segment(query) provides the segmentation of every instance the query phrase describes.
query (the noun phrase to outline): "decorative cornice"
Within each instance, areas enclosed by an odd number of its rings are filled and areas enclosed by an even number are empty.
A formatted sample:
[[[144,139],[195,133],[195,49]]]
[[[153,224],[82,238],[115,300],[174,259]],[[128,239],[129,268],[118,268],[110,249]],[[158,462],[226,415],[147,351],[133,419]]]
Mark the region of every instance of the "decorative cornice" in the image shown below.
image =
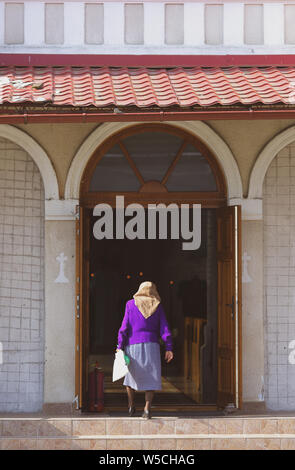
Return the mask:
[[[263,203],[262,199],[237,198],[233,198],[228,200],[228,204],[229,206],[236,205],[241,205],[241,212],[242,220],[262,220],[263,218]]]
[[[79,205],[79,201],[75,199],[70,199],[66,200],[45,200],[45,220],[75,220],[76,216],[77,209],[77,205]]]

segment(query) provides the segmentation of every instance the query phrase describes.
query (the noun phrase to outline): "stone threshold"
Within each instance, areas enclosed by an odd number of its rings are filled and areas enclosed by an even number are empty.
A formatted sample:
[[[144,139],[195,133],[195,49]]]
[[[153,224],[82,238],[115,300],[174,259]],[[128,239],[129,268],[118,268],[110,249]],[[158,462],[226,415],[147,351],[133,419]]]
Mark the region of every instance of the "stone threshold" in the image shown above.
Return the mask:
[[[149,434],[140,434],[126,435],[106,434],[104,435],[90,435],[68,436],[41,436],[37,437],[31,436],[23,437],[25,436],[2,436],[0,440],[13,440],[17,439],[44,440],[110,440],[118,439],[116,440],[152,439],[223,439],[291,439],[295,441],[295,434]]]
[[[43,443],[47,441],[52,443],[57,442],[61,444],[72,441],[77,443],[85,441],[101,443],[108,442],[110,446],[113,441],[121,442],[132,446],[132,442],[142,442],[143,447],[145,440],[150,443],[158,441],[161,446],[166,445],[165,440],[185,443],[189,446],[192,441],[199,442],[206,440],[216,444],[221,441],[227,442],[230,446],[230,440],[238,442],[247,440],[254,445],[255,441],[287,443],[295,448],[295,417],[265,417],[261,418],[255,417],[242,417],[194,418],[153,418],[149,420],[133,417],[110,418],[102,417],[72,417],[46,418],[42,417],[30,418],[0,418],[0,445],[5,446],[15,440],[37,441]]]

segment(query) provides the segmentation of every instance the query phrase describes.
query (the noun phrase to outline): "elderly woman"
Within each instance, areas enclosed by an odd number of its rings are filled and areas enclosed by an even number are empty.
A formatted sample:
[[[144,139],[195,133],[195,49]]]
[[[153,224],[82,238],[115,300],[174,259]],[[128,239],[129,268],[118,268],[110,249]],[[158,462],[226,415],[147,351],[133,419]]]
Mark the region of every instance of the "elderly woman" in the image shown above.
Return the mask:
[[[159,337],[161,337],[165,344],[165,359],[168,363],[173,359],[172,344],[172,337],[156,286],[151,281],[146,281],[141,284],[131,300],[126,303],[125,315],[118,333],[118,344],[117,349],[123,349],[130,359],[129,370],[122,384],[126,386],[128,398],[128,408],[129,416],[133,416],[135,412],[134,401],[134,390],[145,390],[145,405],[142,417],[147,419],[151,419],[151,407],[154,391],[162,389],[161,376],[161,363]]]

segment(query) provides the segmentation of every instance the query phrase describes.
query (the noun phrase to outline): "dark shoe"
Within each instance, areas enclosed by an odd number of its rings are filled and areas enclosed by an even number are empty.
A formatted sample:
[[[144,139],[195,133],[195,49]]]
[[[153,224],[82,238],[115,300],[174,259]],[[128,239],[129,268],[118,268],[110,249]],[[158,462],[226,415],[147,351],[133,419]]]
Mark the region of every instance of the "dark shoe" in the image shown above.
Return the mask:
[[[142,418],[149,419],[151,419],[152,415],[151,417],[151,412],[149,409],[147,412],[145,409],[142,415]]]
[[[136,410],[134,406],[132,406],[128,408],[128,413],[131,418],[134,414]]]

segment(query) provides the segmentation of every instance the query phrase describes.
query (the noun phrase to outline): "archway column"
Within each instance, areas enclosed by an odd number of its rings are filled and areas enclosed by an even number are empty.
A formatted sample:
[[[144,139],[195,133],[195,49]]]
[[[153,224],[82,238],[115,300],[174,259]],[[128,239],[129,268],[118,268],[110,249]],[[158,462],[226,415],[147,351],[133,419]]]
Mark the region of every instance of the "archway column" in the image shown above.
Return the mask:
[[[45,273],[46,277],[45,294],[46,329],[45,333],[46,357],[44,380],[44,410],[53,411],[57,405],[68,411],[74,398],[75,386],[75,278],[75,262],[76,230],[75,226],[76,210],[80,200],[66,199],[64,200],[50,200],[45,202]],[[61,276],[61,261],[62,257],[66,258],[63,262],[63,276]]]
[[[44,400],[45,410],[54,411],[57,404],[64,407],[69,411],[69,406],[74,399],[75,359],[75,271],[75,256],[76,234],[74,216],[69,209],[72,204],[57,204],[55,214],[52,209],[47,214],[45,224],[45,331],[45,360],[44,383]],[[50,408],[54,405],[53,410]]]

